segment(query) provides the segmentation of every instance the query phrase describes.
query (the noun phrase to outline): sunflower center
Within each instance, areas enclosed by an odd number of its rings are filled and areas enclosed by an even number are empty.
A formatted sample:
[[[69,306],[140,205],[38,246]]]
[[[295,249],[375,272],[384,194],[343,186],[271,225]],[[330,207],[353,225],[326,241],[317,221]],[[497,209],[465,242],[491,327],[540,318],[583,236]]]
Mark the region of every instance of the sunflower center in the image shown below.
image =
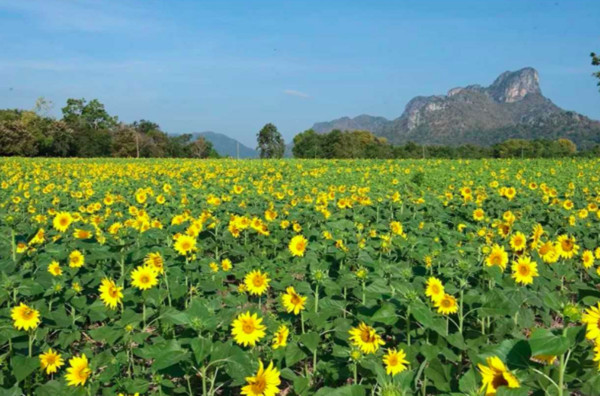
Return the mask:
[[[149,276],[147,275],[142,275],[140,278],[140,283],[145,284],[150,282]]]
[[[438,294],[440,293],[440,289],[439,286],[434,284],[434,285],[431,286],[431,290],[433,294]]]
[[[495,253],[496,254],[493,254],[490,261],[495,265],[499,265],[501,263],[501,259],[499,254]]]
[[[252,384],[252,391],[256,394],[258,395],[263,394],[266,388],[266,379],[262,376],[255,378],[253,383]]]
[[[300,296],[294,293],[295,294],[292,294],[290,302],[294,305],[296,305],[300,304],[301,301]]]
[[[190,248],[190,243],[186,241],[185,240],[182,244],[182,249],[185,250],[189,250]]]
[[[34,314],[34,310],[30,309],[32,308],[28,308],[24,310],[23,311],[23,317],[25,320],[29,320],[33,318]]]
[[[492,379],[492,384],[495,389],[498,389],[499,387],[508,385],[508,383],[504,377],[503,373],[500,372],[495,374],[493,380]]]
[[[243,329],[244,333],[249,334],[253,333],[255,329],[254,323],[253,323],[250,321],[245,321],[242,325],[242,331]]]
[[[366,330],[365,330],[361,332],[361,340],[366,343],[372,342],[373,341],[373,337],[370,331]]]
[[[520,265],[519,268],[519,273],[523,276],[528,276],[530,272],[529,269],[529,267],[525,265]]]
[[[46,361],[47,365],[54,365],[56,362],[56,356],[52,355],[50,355],[46,357]]]
[[[398,363],[398,359],[396,355],[392,355],[388,357],[388,365],[392,366],[396,366]]]
[[[448,299],[444,299],[441,301],[441,305],[446,308],[448,308],[452,306],[452,302]]]
[[[263,281],[261,277],[257,276],[253,278],[253,284],[255,287],[259,287],[263,285]]]
[[[68,222],[68,219],[63,217],[64,218],[59,219],[61,220],[59,221],[61,226],[66,226]]]
[[[565,239],[567,240],[562,241],[561,245],[563,250],[566,251],[571,251],[573,247],[573,242],[569,239]]]
[[[118,294],[118,292],[117,288],[113,287],[112,286],[109,290],[109,293],[112,298],[117,298]]]

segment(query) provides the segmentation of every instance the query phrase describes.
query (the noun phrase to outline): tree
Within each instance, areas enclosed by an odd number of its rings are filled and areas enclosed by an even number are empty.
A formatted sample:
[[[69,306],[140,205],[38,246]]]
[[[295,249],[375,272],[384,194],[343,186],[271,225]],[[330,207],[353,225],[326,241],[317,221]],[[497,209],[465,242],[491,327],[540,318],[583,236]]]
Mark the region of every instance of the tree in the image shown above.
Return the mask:
[[[591,64],[594,66],[600,66],[600,56],[596,55],[593,51],[590,55],[592,59]],[[593,73],[593,76],[600,80],[600,71]],[[597,85],[600,87],[600,81],[598,81]]]
[[[261,158],[282,158],[285,151],[285,144],[281,135],[274,124],[268,123],[258,132],[257,136],[258,150]]]
[[[196,158],[217,158],[219,157],[217,153],[214,149],[212,143],[203,137],[199,137],[194,141],[187,145],[187,149],[189,153],[189,157]]]
[[[71,98],[67,100],[67,105],[62,109],[63,119],[74,132],[75,144],[77,148],[77,155],[84,157],[100,157],[110,155],[112,150],[112,132],[118,126],[118,121],[117,117],[110,116],[106,111],[103,104],[95,99],[88,103],[85,99],[73,99]]]
[[[0,155],[5,156],[34,156],[38,154],[37,146],[37,142],[33,134],[29,131],[21,120],[17,120],[13,121],[0,121]]]
[[[322,148],[323,142],[322,135],[317,134],[312,128],[296,135],[293,140],[294,146],[293,144],[292,152],[295,158],[323,158],[323,152]]]

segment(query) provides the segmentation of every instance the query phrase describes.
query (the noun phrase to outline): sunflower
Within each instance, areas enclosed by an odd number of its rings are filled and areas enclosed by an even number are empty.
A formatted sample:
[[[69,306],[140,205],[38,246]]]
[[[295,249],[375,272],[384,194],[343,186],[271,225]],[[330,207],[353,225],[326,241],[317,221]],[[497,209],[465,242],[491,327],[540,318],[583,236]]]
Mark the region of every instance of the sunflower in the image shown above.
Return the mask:
[[[445,293],[443,284],[440,280],[434,277],[430,277],[426,283],[426,289],[425,294],[434,302],[438,301],[443,297]]]
[[[232,263],[230,259],[223,259],[221,262],[221,266],[223,270],[223,271],[227,272],[231,270],[232,268]]]
[[[600,339],[600,302],[597,307],[593,306],[585,310],[583,315],[581,321],[586,324],[586,338],[596,341],[596,340]]]
[[[458,311],[458,306],[456,300],[453,296],[448,294],[444,294],[442,298],[434,302],[434,306],[438,309],[438,313],[446,315],[453,314]]]
[[[131,272],[132,285],[137,288],[141,290],[145,290],[149,289],[154,286],[158,284],[157,273],[152,267],[146,266],[139,266]]]
[[[85,258],[83,254],[78,250],[73,250],[69,255],[69,267],[74,268],[79,268],[83,266],[85,262]]]
[[[258,341],[265,336],[265,332],[266,326],[262,324],[262,318],[259,318],[256,313],[250,315],[250,311],[239,315],[232,323],[232,330],[231,332],[236,342],[237,343],[244,346],[255,346],[257,341]]]
[[[60,367],[64,365],[64,362],[60,354],[50,348],[44,353],[39,355],[40,362],[41,368],[46,370],[46,374],[53,374],[57,372]]]
[[[69,362],[70,367],[67,369],[67,373],[65,376],[68,385],[71,386],[85,385],[86,382],[91,373],[86,355],[82,354],[80,357],[76,356],[70,359]]]
[[[285,308],[288,313],[294,313],[294,315],[298,315],[305,308],[305,304],[307,297],[299,295],[295,290],[294,287],[291,286],[286,289],[286,293],[282,294],[282,301]]]
[[[594,256],[593,252],[589,250],[585,250],[582,254],[582,260],[584,268],[588,269],[589,268],[593,266],[594,262]]]
[[[510,245],[514,252],[519,252],[525,249],[527,240],[526,236],[521,232],[516,232],[515,234],[511,236],[510,241]]]
[[[531,258],[527,256],[522,256],[517,259],[517,261],[513,261],[511,268],[512,270],[512,278],[518,283],[523,285],[532,284],[533,282],[533,278],[538,276],[537,265],[536,261],[531,261]]]
[[[61,212],[57,213],[53,220],[53,227],[57,230],[61,232],[65,232],[69,227],[73,221],[73,218],[70,213],[66,212]]]
[[[550,241],[548,241],[539,246],[537,251],[540,256],[544,262],[549,264],[554,263],[558,260],[559,256],[557,246]]]
[[[106,306],[114,310],[123,298],[122,287],[117,286],[114,281],[107,278],[103,279],[99,288],[100,298]]]
[[[21,304],[11,309],[11,317],[14,321],[13,326],[19,330],[32,330],[36,329],[41,321],[39,312],[35,309],[30,307],[23,303],[19,303]]]
[[[383,362],[386,366],[386,373],[393,376],[405,370],[409,362],[405,359],[406,357],[405,351],[401,349],[397,351],[395,348],[387,349],[387,353],[383,357]]]
[[[283,325],[281,325],[278,329],[274,335],[273,339],[272,344],[273,349],[277,349],[281,347],[285,347],[287,345],[287,341],[289,334],[289,330],[287,326]]]
[[[291,240],[289,244],[289,250],[293,256],[300,257],[304,256],[305,251],[308,243],[307,239],[304,236],[300,235],[295,235]]]
[[[89,239],[92,237],[92,233],[90,231],[76,228],[73,234],[73,236],[77,239],[83,239],[81,240]]]
[[[49,265],[48,268],[48,272],[52,274],[54,276],[58,276],[62,275],[62,270],[59,263],[57,261],[53,260]]]
[[[487,266],[491,267],[492,266],[498,266],[504,271],[508,262],[508,255],[502,246],[495,244],[492,248],[490,254],[486,257],[485,261]]]
[[[520,384],[517,378],[510,372],[502,361],[496,356],[486,358],[486,365],[477,364],[482,376],[482,385],[480,392],[485,389],[485,396],[495,395],[499,387],[506,386],[510,388],[519,388]]]
[[[196,240],[194,237],[187,235],[180,235],[177,239],[174,246],[175,250],[181,255],[186,255],[196,250]]]
[[[352,341],[353,345],[359,348],[363,353],[367,354],[374,353],[378,350],[380,345],[385,345],[384,341],[382,341],[380,336],[376,333],[375,329],[369,326],[363,322],[357,327],[351,328],[349,332],[350,336],[350,341]]]
[[[600,370],[600,344],[596,343],[594,347],[594,355],[593,360],[598,366],[598,370]]]
[[[158,252],[154,252],[156,253],[149,253],[145,256],[144,261],[144,265],[155,269],[155,271],[159,274],[163,274],[164,272],[164,261],[160,253]]]
[[[273,367],[272,361],[265,370],[262,361],[259,360],[259,367],[255,376],[251,377],[246,377],[247,385],[241,388],[241,395],[252,396],[276,396],[280,391],[278,387],[281,383],[279,371]]]
[[[245,276],[244,281],[246,287],[250,294],[255,295],[260,295],[264,294],[269,286],[270,279],[267,273],[263,273],[258,270],[253,270]]]
[[[474,210],[472,215],[474,220],[477,221],[481,221],[483,220],[485,216],[485,212],[480,208],[478,208]]]
[[[574,237],[566,235],[560,235],[557,240],[558,242],[556,246],[560,257],[567,259],[571,258],[576,255],[579,249],[579,245],[575,243],[576,241]]]

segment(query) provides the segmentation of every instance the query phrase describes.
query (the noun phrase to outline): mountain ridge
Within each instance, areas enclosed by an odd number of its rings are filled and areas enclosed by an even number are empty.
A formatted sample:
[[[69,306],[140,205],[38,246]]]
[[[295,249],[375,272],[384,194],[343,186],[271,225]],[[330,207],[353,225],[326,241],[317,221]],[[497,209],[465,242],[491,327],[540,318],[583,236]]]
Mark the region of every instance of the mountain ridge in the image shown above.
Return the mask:
[[[235,139],[224,134],[211,131],[204,131],[202,132],[191,133],[195,138],[202,137],[209,141],[213,144],[213,147],[218,154],[225,157],[237,158],[238,153],[237,150],[239,144],[239,158],[258,158],[258,152]]]
[[[407,103],[403,113],[398,117],[391,120],[381,117],[363,114],[353,118],[345,117],[326,122],[315,123],[312,129],[319,133],[326,133],[334,129],[347,130],[367,130],[378,136],[384,137],[394,144],[400,144],[412,141],[416,143],[450,145],[468,144],[489,145],[503,141],[514,136],[526,139],[546,138],[553,139],[563,137],[569,138],[584,149],[600,142],[600,123],[578,113],[561,109],[542,94],[538,73],[533,67],[526,67],[516,71],[507,71],[501,74],[487,87],[476,84],[449,89],[445,95],[416,96]]]

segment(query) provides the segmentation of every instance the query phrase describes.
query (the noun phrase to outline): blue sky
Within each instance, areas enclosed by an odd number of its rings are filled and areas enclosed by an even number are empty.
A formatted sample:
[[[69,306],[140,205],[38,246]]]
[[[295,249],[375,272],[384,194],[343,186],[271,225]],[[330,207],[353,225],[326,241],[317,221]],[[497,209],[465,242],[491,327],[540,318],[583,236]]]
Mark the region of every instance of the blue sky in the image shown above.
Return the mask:
[[[500,72],[531,66],[539,70],[542,92],[558,105],[600,120],[600,94],[591,75],[589,52],[600,52],[600,1],[490,1],[393,1],[311,0],[297,1],[103,0],[0,0],[0,108],[32,108],[36,98],[42,96],[55,102],[53,113],[58,116],[68,97],[97,98],[125,123],[144,118],[159,123],[167,132],[176,133],[210,130],[226,134],[254,147],[256,133],[266,122],[274,122],[287,140],[316,122],[366,113],[396,119],[408,101],[416,95],[444,94],[450,88],[475,83],[489,85]]]

